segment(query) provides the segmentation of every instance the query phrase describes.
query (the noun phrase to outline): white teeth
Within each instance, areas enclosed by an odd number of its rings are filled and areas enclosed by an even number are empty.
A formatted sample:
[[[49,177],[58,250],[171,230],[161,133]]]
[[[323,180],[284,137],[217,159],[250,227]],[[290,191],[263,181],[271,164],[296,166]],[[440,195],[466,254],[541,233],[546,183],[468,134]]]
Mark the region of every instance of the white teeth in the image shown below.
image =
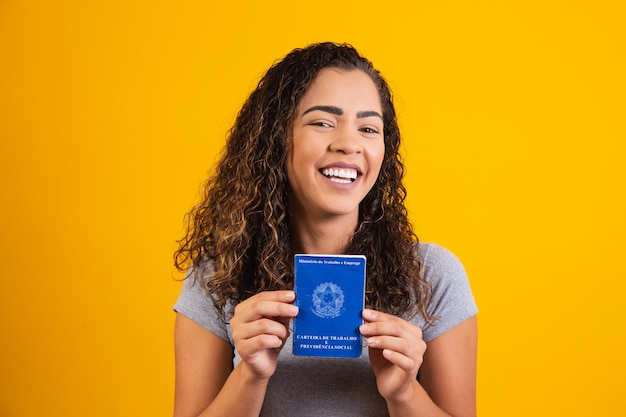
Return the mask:
[[[333,180],[344,179],[349,181],[335,181],[338,182],[348,182],[357,178],[357,172],[355,169],[347,168],[327,168],[322,170],[323,175],[332,179]]]

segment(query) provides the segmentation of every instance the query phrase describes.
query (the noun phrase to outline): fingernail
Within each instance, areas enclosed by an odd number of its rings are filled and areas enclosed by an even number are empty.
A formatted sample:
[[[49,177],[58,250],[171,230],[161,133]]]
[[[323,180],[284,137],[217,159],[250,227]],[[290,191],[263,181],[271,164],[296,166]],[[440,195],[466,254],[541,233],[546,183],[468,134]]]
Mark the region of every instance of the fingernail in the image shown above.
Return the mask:
[[[360,331],[363,333],[368,331],[369,330],[369,326],[365,324],[364,324],[360,326]]]
[[[375,315],[373,311],[368,309],[364,309],[363,312],[363,317],[368,318],[374,318]]]
[[[298,307],[294,305],[290,305],[288,308],[288,313],[292,315],[296,315],[298,313],[299,309]]]
[[[284,298],[287,300],[291,300],[295,298],[295,292],[293,291],[288,291],[284,293]]]

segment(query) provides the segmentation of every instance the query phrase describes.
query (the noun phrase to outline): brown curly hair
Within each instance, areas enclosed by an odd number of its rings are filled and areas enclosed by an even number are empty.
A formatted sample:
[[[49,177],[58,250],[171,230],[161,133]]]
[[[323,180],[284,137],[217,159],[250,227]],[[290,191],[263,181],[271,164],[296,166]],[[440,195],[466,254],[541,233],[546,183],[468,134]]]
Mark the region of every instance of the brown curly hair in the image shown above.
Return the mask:
[[[391,91],[386,81],[366,58],[362,57],[351,45],[326,42],[294,50],[268,70],[243,105],[229,134],[224,151],[214,173],[205,185],[203,200],[186,216],[187,230],[174,256],[175,266],[181,271],[190,270],[199,273],[204,290],[212,296],[215,305],[221,313],[228,302],[236,303],[262,291],[293,288],[293,251],[288,202],[289,186],[285,170],[275,168],[285,166],[291,120],[302,97],[321,69],[361,70],[370,76],[378,89],[383,111],[385,155],[377,182],[360,204],[358,226],[346,250],[346,254],[364,254],[367,258],[367,277],[366,304],[371,308],[397,315],[421,314],[427,321],[432,321],[425,309],[431,294],[430,285],[422,278],[422,263],[416,256],[418,240],[409,221],[404,203],[406,190],[402,183],[404,167],[399,155],[400,135]]]

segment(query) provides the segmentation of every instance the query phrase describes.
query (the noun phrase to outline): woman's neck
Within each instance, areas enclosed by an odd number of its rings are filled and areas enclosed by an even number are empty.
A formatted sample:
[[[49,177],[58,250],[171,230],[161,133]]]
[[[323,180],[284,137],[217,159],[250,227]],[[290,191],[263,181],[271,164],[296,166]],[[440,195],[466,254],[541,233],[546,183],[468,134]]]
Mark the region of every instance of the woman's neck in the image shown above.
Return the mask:
[[[292,217],[291,225],[296,253],[321,254],[343,254],[351,240],[357,225],[357,219],[349,219],[341,217],[336,217],[331,219],[312,221],[294,221]]]

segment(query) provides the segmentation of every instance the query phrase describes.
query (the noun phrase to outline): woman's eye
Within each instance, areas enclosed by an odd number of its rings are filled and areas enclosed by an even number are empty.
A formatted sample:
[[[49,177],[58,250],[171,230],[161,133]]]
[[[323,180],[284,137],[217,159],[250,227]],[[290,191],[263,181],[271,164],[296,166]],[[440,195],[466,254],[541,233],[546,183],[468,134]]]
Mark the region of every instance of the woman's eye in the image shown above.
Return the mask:
[[[331,124],[327,122],[322,121],[318,121],[316,122],[312,122],[311,124],[312,126],[327,127],[331,127]]]
[[[378,130],[371,127],[363,127],[361,130],[362,132],[370,134],[376,134],[380,132]]]

